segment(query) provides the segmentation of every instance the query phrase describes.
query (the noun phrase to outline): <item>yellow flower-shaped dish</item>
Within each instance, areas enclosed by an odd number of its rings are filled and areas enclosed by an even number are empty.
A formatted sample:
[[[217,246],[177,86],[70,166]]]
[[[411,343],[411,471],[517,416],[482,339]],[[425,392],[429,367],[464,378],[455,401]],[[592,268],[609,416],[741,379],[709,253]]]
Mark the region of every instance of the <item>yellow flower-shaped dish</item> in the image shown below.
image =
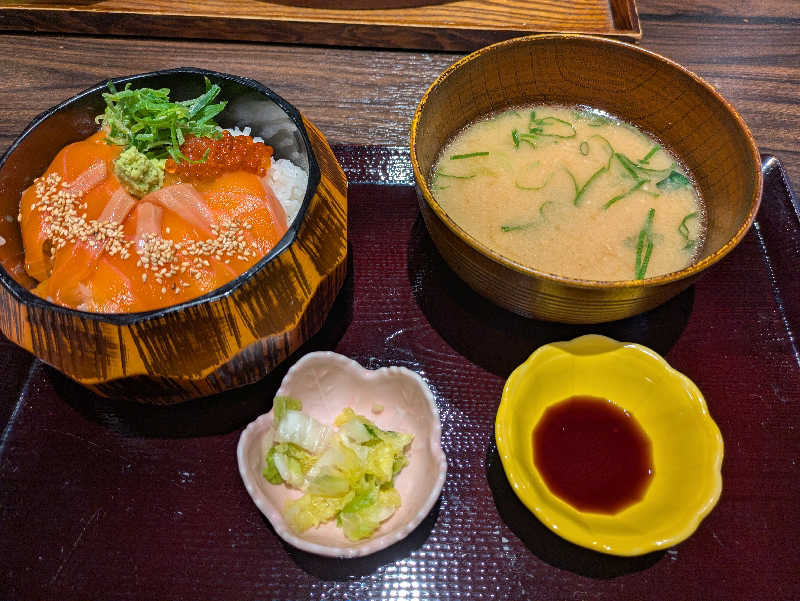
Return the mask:
[[[670,547],[690,536],[718,501],[722,487],[721,473],[723,442],[719,429],[710,416],[702,393],[690,379],[675,370],[657,353],[641,345],[619,342],[599,335],[586,335],[567,342],[552,343],[542,346],[511,374],[505,385],[495,424],[497,446],[507,477],[520,500],[553,532],[574,543],[603,553],[632,556]],[[532,432],[548,406],[577,395],[606,398],[632,415],[651,440],[654,474],[643,499],[612,515],[579,511],[556,496],[549,490],[534,464]]]

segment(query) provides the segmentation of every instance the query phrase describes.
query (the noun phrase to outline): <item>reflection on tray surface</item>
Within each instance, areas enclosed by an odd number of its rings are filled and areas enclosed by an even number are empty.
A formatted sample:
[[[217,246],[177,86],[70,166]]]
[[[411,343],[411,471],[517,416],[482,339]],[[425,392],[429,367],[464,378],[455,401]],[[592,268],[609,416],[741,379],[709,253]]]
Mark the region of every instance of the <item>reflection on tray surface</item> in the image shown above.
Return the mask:
[[[419,305],[433,328],[466,358],[504,379],[539,346],[561,340],[568,340],[587,333],[602,334],[618,340],[640,343],[665,356],[682,333],[692,311],[694,292],[693,286],[654,310],[626,319],[597,325],[571,325],[554,323],[525,318],[500,308],[472,290],[451,270],[440,256],[426,230],[422,219],[418,218],[412,230],[408,253],[408,266],[410,285]]]

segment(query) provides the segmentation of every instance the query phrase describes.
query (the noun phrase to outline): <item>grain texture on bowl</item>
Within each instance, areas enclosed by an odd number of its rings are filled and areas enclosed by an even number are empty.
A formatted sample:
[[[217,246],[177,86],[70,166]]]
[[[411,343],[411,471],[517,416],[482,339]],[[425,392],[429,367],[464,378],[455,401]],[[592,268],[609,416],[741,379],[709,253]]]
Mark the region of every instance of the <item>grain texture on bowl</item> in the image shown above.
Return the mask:
[[[712,87],[678,64],[649,51],[618,41],[581,35],[557,34],[518,38],[486,47],[460,60],[443,72],[421,99],[412,122],[410,146],[421,211],[431,238],[447,263],[471,287],[500,306],[525,316],[571,323],[595,323],[627,317],[656,307],[689,286],[703,271],[724,257],[740,242],[752,223],[761,199],[760,157],[752,136],[740,116]],[[431,170],[441,149],[456,132],[485,114],[497,113],[509,107],[550,103],[563,106],[584,106],[598,109],[641,128],[677,156],[692,175],[705,205],[707,230],[703,248],[695,263],[677,272],[640,281],[607,282],[560,277],[528,268],[504,257],[474,239],[449,218],[430,192]]]
[[[21,267],[22,246],[18,228],[11,228],[0,251],[0,302],[0,329],[11,340],[80,383],[103,395],[163,404],[225,391],[260,379],[320,329],[343,282],[346,269],[347,182],[324,136],[290,104],[259,83],[245,78],[193,68],[182,68],[115,79],[117,87],[170,87],[177,99],[194,97],[203,92],[205,76],[220,86],[228,105],[217,121],[226,129],[245,125],[272,145],[278,158],[290,157],[309,172],[309,184],[297,216],[288,231],[264,258],[231,282],[199,298],[155,311],[119,315],[90,313],[59,307],[28,292],[33,283]],[[106,80],[38,116],[12,145],[0,163],[0,200],[4,213],[15,215],[21,194],[48,165],[59,147],[85,138],[97,129],[94,117],[103,111]]]

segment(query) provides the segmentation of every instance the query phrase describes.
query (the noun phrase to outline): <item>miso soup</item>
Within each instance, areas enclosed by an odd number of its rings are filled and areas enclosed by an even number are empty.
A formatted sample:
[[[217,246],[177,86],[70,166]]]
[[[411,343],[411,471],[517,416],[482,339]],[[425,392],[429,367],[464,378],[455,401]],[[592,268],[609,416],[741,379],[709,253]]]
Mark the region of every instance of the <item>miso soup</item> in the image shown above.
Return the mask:
[[[468,125],[444,147],[429,178],[434,198],[457,225],[484,245],[514,262],[545,272],[573,278],[603,281],[641,279],[680,270],[695,261],[703,240],[704,216],[700,198],[688,175],[675,156],[650,137],[629,124],[592,110],[538,105],[508,110]]]

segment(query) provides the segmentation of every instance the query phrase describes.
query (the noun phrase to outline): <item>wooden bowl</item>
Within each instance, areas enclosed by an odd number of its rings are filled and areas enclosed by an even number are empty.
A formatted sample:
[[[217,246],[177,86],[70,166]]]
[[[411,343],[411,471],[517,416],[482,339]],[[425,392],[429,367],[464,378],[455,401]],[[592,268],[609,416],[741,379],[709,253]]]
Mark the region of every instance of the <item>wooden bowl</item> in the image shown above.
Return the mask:
[[[0,329],[5,336],[48,364],[101,395],[163,405],[215,393],[258,381],[321,328],[346,275],[347,181],[323,135],[293,107],[263,85],[250,79],[194,68],[181,68],[114,79],[118,89],[130,81],[133,87],[171,88],[174,99],[195,97],[204,91],[204,76],[220,86],[228,105],[216,120],[224,127],[251,125],[253,133],[274,146],[277,158],[289,158],[309,171],[309,183],[300,213],[279,243],[253,267],[218,290],[187,302],[150,312],[123,314],[91,313],[60,307],[28,292],[35,282],[25,273],[20,229],[16,219],[21,193],[45,170],[59,149],[70,143],[83,139],[98,129],[93,117],[103,112],[106,80],[36,117],[0,160],[0,205],[5,219],[0,219],[0,234],[5,242],[0,248]]]
[[[438,77],[419,102],[411,127],[410,147],[421,212],[432,239],[449,266],[479,293],[503,307],[524,316],[567,323],[596,323],[624,318],[652,309],[688,287],[704,270],[721,259],[737,245],[752,224],[760,203],[762,183],[759,154],[754,140],[740,116],[711,86],[678,64],[649,51],[616,40],[567,34],[530,36],[506,41],[478,50],[452,65]],[[680,158],[692,173],[706,208],[708,233],[697,262],[680,271],[647,279],[609,282],[572,279],[542,272],[510,261],[470,236],[451,220],[430,193],[429,180],[437,155],[446,142],[467,124],[484,115],[509,107],[536,104],[584,105],[603,110],[648,132]]]

